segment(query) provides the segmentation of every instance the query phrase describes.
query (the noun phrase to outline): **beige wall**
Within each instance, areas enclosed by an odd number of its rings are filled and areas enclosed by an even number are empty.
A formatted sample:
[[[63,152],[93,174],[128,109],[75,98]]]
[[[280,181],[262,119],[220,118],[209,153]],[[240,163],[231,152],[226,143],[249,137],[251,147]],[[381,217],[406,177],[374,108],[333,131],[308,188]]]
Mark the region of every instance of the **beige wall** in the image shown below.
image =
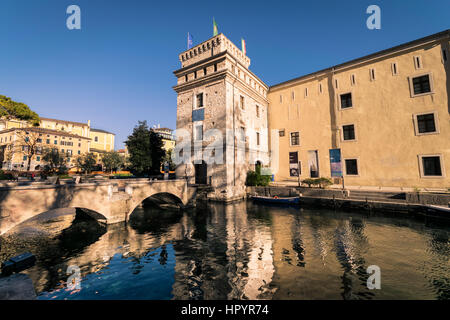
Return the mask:
[[[91,138],[91,142],[90,147],[91,148],[97,149],[109,152],[110,151],[114,151],[114,141],[115,135],[111,133],[106,133],[92,129],[91,128],[89,137]]]
[[[279,170],[275,177],[278,181],[298,178],[289,178],[289,152],[299,151],[299,159],[302,163],[302,180],[309,177],[307,150],[318,150],[320,176],[330,177],[329,148],[341,148],[342,158],[358,158],[358,176],[345,176],[346,185],[376,186],[433,187],[439,188],[450,187],[450,126],[448,94],[449,86],[449,61],[443,62],[442,49],[446,49],[449,57],[448,38],[394,52],[368,60],[336,67],[334,74],[329,70],[287,83],[272,87],[269,92],[269,128],[274,129],[285,129],[286,135],[279,138]],[[443,176],[438,178],[421,177],[418,155],[441,155]],[[416,135],[413,118],[416,113],[436,112],[438,134]],[[434,87],[432,93],[416,97],[411,96],[409,77],[430,73]],[[341,141],[341,126],[347,124],[355,124],[356,141]],[[352,92],[353,108],[340,110],[340,94]],[[291,131],[300,131],[300,147],[289,146],[289,135]],[[414,56],[421,56],[422,68],[416,70]],[[298,120],[288,111],[299,107]],[[392,75],[392,65],[395,61],[399,75]],[[371,81],[369,71],[372,67],[375,71],[375,80]],[[355,78],[355,84],[350,83],[352,74]],[[322,93],[319,92],[319,84],[322,84]],[[305,98],[305,88],[309,89]],[[292,101],[292,91],[296,95]],[[280,103],[280,95],[284,98]]]
[[[71,152],[72,156],[67,156],[71,159],[68,165],[69,169],[75,165],[74,159],[78,154],[82,154],[88,152],[89,144],[89,139],[81,137],[74,137],[65,135],[57,131],[51,133],[47,132],[39,133],[31,131],[29,132],[33,139],[39,138],[42,142],[38,144],[44,151],[47,147],[53,149],[55,148],[62,152],[66,153]],[[18,134],[18,131],[14,130],[15,131],[0,132],[0,147],[4,149],[3,170],[26,170],[27,166],[28,160],[23,158],[26,153],[21,151],[21,146],[23,145],[22,134]],[[37,165],[44,167],[45,163],[42,159],[42,152],[33,156],[30,169],[33,171]]]

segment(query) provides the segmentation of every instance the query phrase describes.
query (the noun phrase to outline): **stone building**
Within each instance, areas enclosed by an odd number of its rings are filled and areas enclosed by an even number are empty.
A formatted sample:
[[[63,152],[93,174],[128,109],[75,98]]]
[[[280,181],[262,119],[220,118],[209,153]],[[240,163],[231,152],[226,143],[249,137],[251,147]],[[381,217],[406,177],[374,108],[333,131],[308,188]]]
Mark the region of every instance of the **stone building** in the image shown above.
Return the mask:
[[[268,150],[268,131],[267,114],[268,102],[267,98],[268,86],[249,70],[250,59],[228,39],[222,33],[180,54],[181,68],[173,72],[177,78],[177,85],[173,87],[177,94],[177,142],[176,155],[184,159],[177,167],[177,177],[186,178],[191,184],[210,184],[214,191],[207,195],[211,199],[227,201],[242,198],[245,194],[245,182],[247,171],[254,168],[257,162],[265,165],[269,165]]]
[[[258,163],[269,166],[276,182],[296,182],[300,179],[324,177],[332,178],[334,183],[355,186],[427,188],[446,189],[450,187],[450,105],[449,101],[450,81],[450,30],[442,32],[275,85],[269,88],[249,70],[250,59],[222,34],[216,36],[180,54],[181,68],[174,73],[178,80],[174,88],[177,93],[177,150],[185,163],[178,166],[177,177],[186,177],[190,183],[209,184],[216,190],[208,195],[216,199],[231,200],[243,196],[246,173]],[[211,144],[210,135],[205,134],[211,129],[218,129],[224,137],[223,147],[224,164],[205,163],[205,152]],[[201,145],[201,152],[196,152],[195,144]]]

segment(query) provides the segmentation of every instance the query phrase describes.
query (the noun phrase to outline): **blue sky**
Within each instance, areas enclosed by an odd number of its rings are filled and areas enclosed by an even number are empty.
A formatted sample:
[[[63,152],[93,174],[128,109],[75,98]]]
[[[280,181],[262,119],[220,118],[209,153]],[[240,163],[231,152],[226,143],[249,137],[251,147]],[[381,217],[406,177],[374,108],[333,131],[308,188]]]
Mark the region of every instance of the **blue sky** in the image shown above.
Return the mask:
[[[271,85],[450,28],[450,4],[449,0],[416,1],[389,0],[305,1],[212,1],[76,0],[0,0],[0,93],[27,104],[41,116],[83,122],[91,120],[91,126],[116,133],[116,147],[120,149],[138,120],[147,120],[150,125],[158,124],[174,128],[176,123],[176,94],[171,87],[177,82],[172,72],[180,67],[177,54],[186,49],[187,31],[194,35],[194,45],[212,37],[212,16],[216,21],[220,31],[240,47],[240,37],[246,38],[247,54],[252,60],[250,69],[264,81]],[[82,30],[68,30],[66,26],[66,9],[71,3],[81,7]],[[381,7],[381,30],[369,30],[366,26],[366,9],[371,3]]]

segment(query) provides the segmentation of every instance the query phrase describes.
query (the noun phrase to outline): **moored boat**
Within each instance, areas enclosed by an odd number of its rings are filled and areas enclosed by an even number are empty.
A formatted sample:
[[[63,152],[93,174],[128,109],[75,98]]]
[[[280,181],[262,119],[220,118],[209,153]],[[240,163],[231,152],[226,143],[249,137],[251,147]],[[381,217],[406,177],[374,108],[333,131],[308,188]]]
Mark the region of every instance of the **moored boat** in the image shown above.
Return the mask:
[[[259,202],[277,204],[299,204],[300,200],[300,197],[280,197],[276,196],[272,197],[264,196],[253,196],[251,197],[254,201]]]

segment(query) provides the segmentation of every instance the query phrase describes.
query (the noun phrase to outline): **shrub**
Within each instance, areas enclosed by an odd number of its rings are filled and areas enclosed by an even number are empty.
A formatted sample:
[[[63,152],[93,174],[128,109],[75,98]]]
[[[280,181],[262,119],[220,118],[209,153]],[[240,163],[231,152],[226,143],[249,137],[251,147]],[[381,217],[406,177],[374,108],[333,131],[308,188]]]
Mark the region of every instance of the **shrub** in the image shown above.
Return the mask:
[[[328,178],[324,177],[319,177],[321,178],[309,178],[302,180],[302,183],[307,184],[309,188],[310,187],[313,185],[315,186],[319,186],[321,188],[325,188],[328,186],[333,184],[332,180]]]
[[[262,175],[259,170],[255,171],[248,171],[246,181],[246,185],[249,186],[268,186],[270,182],[271,178],[269,175]]]
[[[13,180],[14,178],[12,174],[10,173],[6,173],[2,170],[0,170],[0,180]]]
[[[317,179],[318,185],[322,188],[326,188],[328,186],[333,184],[332,180],[328,178],[324,177],[321,177]]]

